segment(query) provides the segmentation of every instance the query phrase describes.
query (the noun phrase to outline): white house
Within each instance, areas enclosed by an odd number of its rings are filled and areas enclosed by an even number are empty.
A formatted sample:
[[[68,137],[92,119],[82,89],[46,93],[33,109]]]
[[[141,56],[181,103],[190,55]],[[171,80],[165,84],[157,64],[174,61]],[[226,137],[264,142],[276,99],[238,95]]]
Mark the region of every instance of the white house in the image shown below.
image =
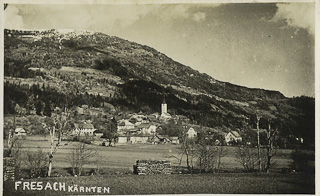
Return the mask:
[[[150,125],[150,126],[146,124],[144,127],[144,125],[140,125],[141,128],[140,129],[141,134],[147,135],[151,135],[156,133],[157,126],[155,125]]]
[[[143,115],[135,114],[136,115],[132,115],[129,120],[129,121],[134,122],[135,126],[136,125],[146,124],[150,122],[149,121],[148,117],[147,117]]]
[[[130,142],[130,138],[127,136],[118,136],[118,143],[128,143],[129,140]]]
[[[14,134],[16,135],[14,136],[22,137],[26,137],[26,131],[22,128],[16,128]]]
[[[170,140],[172,144],[179,144],[179,138],[177,137],[169,137]]]
[[[228,145],[230,145],[230,142],[234,141],[237,142],[242,142],[242,138],[237,131],[232,131],[228,132],[225,136],[225,140]]]
[[[130,136],[130,141],[128,141],[132,144],[141,143],[147,143],[149,138],[148,136]]]
[[[193,129],[195,128],[190,127],[186,134],[187,138],[193,138],[197,136],[197,132]]]
[[[147,129],[147,133],[150,134],[156,133],[157,126],[155,125],[149,125],[151,126]]]
[[[123,136],[119,136],[118,139],[118,143],[129,143],[133,144],[140,143],[147,143],[149,139],[149,137],[147,136],[131,136],[121,135]]]
[[[77,136],[84,136],[89,135],[87,136],[92,136],[94,135],[94,131],[96,130],[92,124],[90,123],[79,124],[75,123],[74,126],[75,127],[72,131],[72,135]]]
[[[118,123],[117,130],[119,131],[123,130],[127,130],[134,129],[135,125],[127,120],[122,120]]]
[[[94,136],[98,137],[96,138],[101,138],[103,135],[102,131],[99,130],[95,130],[94,132]]]

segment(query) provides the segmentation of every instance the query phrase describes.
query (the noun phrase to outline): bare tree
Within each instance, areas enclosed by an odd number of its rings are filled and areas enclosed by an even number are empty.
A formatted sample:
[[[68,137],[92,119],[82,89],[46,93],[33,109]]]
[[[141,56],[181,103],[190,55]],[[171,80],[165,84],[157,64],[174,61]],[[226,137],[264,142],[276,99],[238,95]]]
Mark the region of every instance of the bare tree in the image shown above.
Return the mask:
[[[221,164],[221,159],[225,154],[222,146],[220,141],[220,145],[217,144],[213,138],[204,137],[200,137],[197,142],[195,155],[197,159],[197,163],[201,172],[207,172],[205,173],[212,172],[219,172]]]
[[[25,164],[28,169],[29,175],[29,177],[33,178],[36,177],[41,177],[46,175],[47,169],[48,169],[46,165],[47,165],[48,158],[45,152],[43,152],[41,148],[37,148],[39,149],[35,152],[29,151],[29,150],[25,152],[24,161]]]
[[[12,150],[14,146],[18,139],[14,134],[15,128],[16,128],[15,123],[15,115],[14,117],[14,122],[12,123],[8,123],[7,128],[9,129],[8,138],[8,155],[9,157],[12,156]]]
[[[15,145],[15,144],[18,140],[18,138],[15,134],[16,124],[16,115],[20,116],[22,111],[20,106],[17,103],[16,106],[15,105],[14,110],[13,123],[9,122],[7,126],[8,130],[9,128],[8,141],[8,156],[11,156],[12,154],[12,150]]]
[[[76,144],[71,153],[68,159],[72,167],[72,169],[73,175],[77,175],[79,176],[81,175],[83,170],[83,166],[89,163],[91,158],[95,156],[97,153],[98,152],[94,149],[85,144],[80,142],[81,143]]]
[[[51,146],[49,154],[48,167],[48,174],[49,178],[51,176],[52,168],[52,164],[55,153],[56,153],[60,146],[63,134],[63,132],[67,130],[66,129],[68,125],[68,121],[70,114],[70,113],[65,107],[65,111],[59,114],[56,112],[52,114],[52,117],[47,117],[45,121],[46,121],[44,127],[45,128],[49,131],[50,135],[50,144]],[[55,138],[57,138],[57,142],[55,142]]]
[[[236,161],[238,161],[243,167],[246,171],[252,171],[256,168],[257,164],[257,153],[254,149],[250,147],[245,145],[246,146],[239,146],[238,151],[236,155]]]
[[[266,173],[267,171],[268,173],[271,166],[271,160],[273,156],[276,152],[275,151],[274,145],[273,145],[275,138],[276,135],[278,130],[277,128],[272,130],[271,127],[271,119],[268,119],[268,123],[267,136],[267,142],[268,140],[267,149],[267,164],[265,169]]]
[[[189,171],[193,169],[193,162],[194,154],[196,150],[196,148],[195,139],[191,138],[188,138],[186,136],[182,144],[181,148],[184,155],[186,155],[186,161],[187,167]]]
[[[257,122],[256,120],[257,132],[257,141],[258,145],[257,143],[258,147],[257,145],[258,149],[258,162],[259,169],[260,173],[262,169],[261,160],[261,156],[260,143],[259,124],[261,116],[257,114],[256,113]]]
[[[219,145],[217,153],[219,155],[217,155],[218,157],[216,169],[217,172],[220,172],[221,165],[221,161],[222,157],[226,155],[226,153],[223,147],[221,141],[220,143],[220,147]]]

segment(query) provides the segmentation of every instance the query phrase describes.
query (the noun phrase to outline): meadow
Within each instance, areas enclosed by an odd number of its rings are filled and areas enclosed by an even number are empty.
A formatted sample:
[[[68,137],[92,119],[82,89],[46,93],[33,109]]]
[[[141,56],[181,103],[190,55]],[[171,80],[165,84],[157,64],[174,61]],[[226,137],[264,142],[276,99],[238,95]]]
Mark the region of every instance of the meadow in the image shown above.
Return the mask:
[[[274,167],[270,173],[243,173],[242,166],[235,158],[238,147],[225,146],[220,173],[202,174],[195,174],[175,173],[171,175],[154,175],[146,176],[133,174],[133,167],[137,160],[143,159],[162,160],[170,160],[175,167],[179,166],[177,159],[168,157],[173,155],[180,156],[180,145],[166,144],[167,145],[137,144],[117,144],[116,147],[109,147],[101,146],[101,141],[96,141],[89,146],[97,149],[98,155],[92,158],[90,162],[86,165],[85,176],[72,176],[70,173],[70,165],[68,157],[72,149],[78,142],[71,142],[63,141],[60,148],[54,156],[52,177],[46,178],[27,178],[4,182],[4,195],[75,195],[84,194],[88,195],[94,193],[75,192],[47,190],[21,190],[22,185],[15,191],[15,181],[28,182],[41,182],[44,184],[48,182],[52,183],[57,182],[65,183],[66,186],[109,187],[110,193],[99,193],[95,192],[94,194],[104,194],[121,195],[126,194],[130,195],[139,194],[217,194],[244,193],[250,194],[259,193],[268,194],[299,193],[305,193],[312,194],[315,190],[315,178],[313,173],[280,173],[285,168],[289,171],[291,160],[290,155],[293,150],[285,149],[278,149],[277,154],[273,157]],[[21,150],[26,152],[41,149],[45,152],[49,152],[50,144],[48,141],[49,137],[45,138],[40,136],[31,136],[21,142]],[[92,174],[90,171],[100,166],[101,170],[99,174]],[[184,158],[180,167],[187,166]]]
[[[101,146],[102,141],[96,141],[88,146],[97,149],[97,156],[93,157],[89,163],[89,164],[84,167],[91,168],[95,168],[99,165],[106,170],[110,170],[115,169],[128,172],[132,172],[135,164],[137,160],[145,159],[148,160],[170,160],[173,166],[179,166],[178,160],[172,156],[181,157],[181,145],[165,144],[160,144],[156,145],[148,144],[118,144],[114,147],[109,147]],[[72,149],[78,142],[73,142],[63,141],[60,147],[54,157],[53,165],[54,169],[59,170],[61,175],[61,169],[70,167],[71,165],[68,161],[68,157]],[[234,169],[238,170],[242,169],[242,165],[235,158],[237,153],[238,147],[232,146],[224,146],[223,153],[224,155],[221,160],[221,169],[233,170]],[[23,151],[35,151],[40,148],[45,152],[49,152],[50,148],[49,137],[31,136],[21,142]],[[277,151],[273,158],[274,168],[275,169],[289,168],[291,162],[290,155],[293,150],[287,149],[277,149]],[[180,166],[185,167],[186,165],[186,158],[184,155]],[[197,164],[195,160],[193,164]]]

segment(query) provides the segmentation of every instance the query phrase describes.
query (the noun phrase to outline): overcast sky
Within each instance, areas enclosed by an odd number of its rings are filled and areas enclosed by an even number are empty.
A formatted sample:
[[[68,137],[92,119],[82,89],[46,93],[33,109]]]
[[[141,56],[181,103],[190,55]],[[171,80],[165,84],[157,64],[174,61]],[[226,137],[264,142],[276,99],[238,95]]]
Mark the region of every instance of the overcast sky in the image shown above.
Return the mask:
[[[314,49],[315,19],[314,15],[315,3],[304,3],[274,4],[267,3],[263,4],[165,4],[143,5],[42,5],[24,5],[10,4],[5,11],[5,28],[42,29],[85,29],[102,32],[152,47],[177,61],[201,72],[209,74],[215,79],[249,87],[277,90],[289,97],[303,95],[314,96],[314,68],[315,64]]]

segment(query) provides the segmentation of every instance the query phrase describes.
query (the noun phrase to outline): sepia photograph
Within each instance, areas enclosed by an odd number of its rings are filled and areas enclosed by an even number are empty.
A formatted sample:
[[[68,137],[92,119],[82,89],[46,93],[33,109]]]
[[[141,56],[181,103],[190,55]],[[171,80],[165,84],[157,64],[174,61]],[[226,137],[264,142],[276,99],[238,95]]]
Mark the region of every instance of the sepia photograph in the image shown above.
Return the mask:
[[[59,2],[47,1],[2,1],[1,65],[2,129],[2,196],[27,195],[38,196],[73,195],[133,195],[216,194],[316,194],[315,171],[316,132],[315,107],[316,99],[316,24],[318,1],[263,2],[229,2],[203,0],[167,1],[122,0],[118,2],[100,0]]]

